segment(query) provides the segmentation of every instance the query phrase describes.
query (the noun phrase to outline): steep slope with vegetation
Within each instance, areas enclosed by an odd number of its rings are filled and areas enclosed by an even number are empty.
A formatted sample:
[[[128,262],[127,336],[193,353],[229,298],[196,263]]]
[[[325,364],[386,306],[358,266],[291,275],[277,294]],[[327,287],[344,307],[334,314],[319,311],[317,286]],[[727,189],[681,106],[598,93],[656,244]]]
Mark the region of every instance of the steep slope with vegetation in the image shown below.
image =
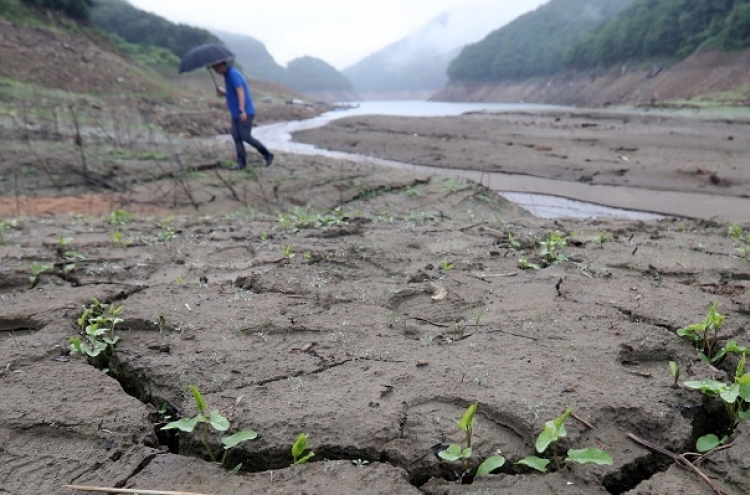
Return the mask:
[[[91,22],[100,29],[109,34],[118,46],[140,61],[152,66],[170,70],[178,66],[180,57],[193,47],[203,43],[220,43],[219,39],[207,30],[191,26],[173,23],[157,15],[141,10],[122,0],[96,0],[91,12]]]
[[[592,30],[605,20],[615,15],[631,4],[633,0],[552,0],[546,4],[493,32],[480,42],[466,46],[448,68],[448,75],[451,81],[498,81],[517,80],[530,77],[554,74],[563,68],[562,60],[566,49],[574,43],[582,33]]]
[[[652,59],[661,57],[682,59],[695,53],[709,49],[738,50],[750,47],[750,0],[638,0],[618,16],[594,31],[583,35],[570,49],[566,55],[566,65],[575,68],[587,68],[626,62],[633,60]]]
[[[451,82],[434,96],[435,100],[528,102],[573,105],[592,105],[627,104],[652,105],[664,103],[701,107],[705,106],[746,105],[750,100],[750,50],[740,51],[750,45],[750,0],[644,0],[624,1],[617,6],[620,10],[616,16],[610,11],[609,19],[582,30],[579,17],[571,16],[574,8],[585,8],[585,0],[551,0],[548,4],[522,17],[491,35],[480,44],[467,47],[451,67]],[[537,39],[536,44],[526,44],[526,51],[519,50],[516,62],[509,59],[510,48],[532,38]],[[550,64],[542,63],[553,50],[557,59]],[[497,48],[496,58],[489,59],[493,40]],[[559,46],[553,49],[548,44],[554,42]],[[560,31],[568,35],[556,37]]]

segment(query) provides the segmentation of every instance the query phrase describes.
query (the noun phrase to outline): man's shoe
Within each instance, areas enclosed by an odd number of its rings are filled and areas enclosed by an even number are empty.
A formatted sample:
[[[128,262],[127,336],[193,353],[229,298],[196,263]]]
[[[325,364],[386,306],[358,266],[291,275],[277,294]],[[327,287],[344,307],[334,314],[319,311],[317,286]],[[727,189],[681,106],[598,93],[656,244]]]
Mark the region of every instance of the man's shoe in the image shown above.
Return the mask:
[[[230,167],[230,170],[244,170],[246,167],[247,166],[239,163],[236,163]]]
[[[272,164],[274,160],[274,155],[271,153],[270,152],[266,158],[266,162],[265,166],[269,168]]]

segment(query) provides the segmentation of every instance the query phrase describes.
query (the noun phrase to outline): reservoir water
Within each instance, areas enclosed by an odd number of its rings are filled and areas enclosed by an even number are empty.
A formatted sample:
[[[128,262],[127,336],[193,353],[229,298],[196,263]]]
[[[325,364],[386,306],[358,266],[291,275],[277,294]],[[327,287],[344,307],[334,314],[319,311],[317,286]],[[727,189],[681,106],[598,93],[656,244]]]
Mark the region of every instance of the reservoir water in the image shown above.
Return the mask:
[[[415,117],[457,116],[469,112],[504,112],[535,111],[563,108],[551,106],[525,104],[457,103],[417,101],[368,101],[359,103],[353,108],[331,111],[311,119],[260,126],[252,132],[269,148],[296,154],[323,156],[366,162],[381,166],[424,172],[436,175],[465,178],[482,184],[537,216],[547,218],[566,217],[587,218],[604,217],[648,220],[662,218],[658,214],[608,206],[594,202],[579,201],[572,197],[565,198],[546,192],[555,190],[555,180],[524,176],[466,170],[429,167],[381,159],[369,156],[325,150],[312,145],[294,142],[291,137],[294,132],[321,127],[336,119],[354,116],[371,115],[381,115]],[[605,188],[603,197],[613,197],[613,192],[606,191],[606,186],[600,186]],[[622,195],[622,188],[611,188]]]

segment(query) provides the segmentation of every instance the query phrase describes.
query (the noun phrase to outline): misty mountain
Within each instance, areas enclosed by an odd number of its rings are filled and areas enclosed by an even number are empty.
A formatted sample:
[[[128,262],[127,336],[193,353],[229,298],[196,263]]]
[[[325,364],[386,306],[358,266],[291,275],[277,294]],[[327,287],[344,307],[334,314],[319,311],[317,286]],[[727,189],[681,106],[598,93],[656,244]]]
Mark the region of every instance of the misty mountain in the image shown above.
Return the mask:
[[[628,7],[634,0],[551,0],[535,10],[521,16],[507,25],[491,33],[479,42],[466,46],[448,68],[448,75],[451,81],[499,82],[553,74],[563,69],[564,53],[584,34],[590,32]]]
[[[325,100],[334,101],[354,98],[352,91],[352,85],[348,78],[328,63],[320,59],[308,56],[298,58],[289,62],[288,67],[283,67],[276,62],[262,42],[250,36],[215,30],[213,32],[236,56],[235,60],[241,65],[244,73],[250,77],[279,83],[306,94]]]
[[[235,60],[242,66],[243,73],[248,77],[285,84],[287,77],[286,69],[277,63],[262,42],[250,36],[217,30],[212,30],[213,34],[217,36],[236,56]]]
[[[445,12],[417,31],[354,64],[342,71],[351,81],[356,92],[361,95],[372,97],[388,97],[430,94],[444,85],[448,80],[446,73],[449,63],[459,52],[462,46],[481,37],[473,28],[467,25],[466,9]]]

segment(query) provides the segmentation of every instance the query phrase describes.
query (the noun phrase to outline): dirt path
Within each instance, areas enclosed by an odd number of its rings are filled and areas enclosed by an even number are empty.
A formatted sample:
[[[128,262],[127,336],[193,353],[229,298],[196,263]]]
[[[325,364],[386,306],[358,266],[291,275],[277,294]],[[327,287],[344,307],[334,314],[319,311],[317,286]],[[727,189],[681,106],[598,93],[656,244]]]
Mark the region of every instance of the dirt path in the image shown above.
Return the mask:
[[[750,125],[747,121],[662,114],[574,111],[515,114],[475,114],[445,118],[360,117],[337,120],[322,128],[295,133],[295,140],[332,149],[443,169],[465,169],[494,173],[492,188],[555,195],[612,206],[697,218],[750,221],[750,172],[745,165],[750,159]]]

